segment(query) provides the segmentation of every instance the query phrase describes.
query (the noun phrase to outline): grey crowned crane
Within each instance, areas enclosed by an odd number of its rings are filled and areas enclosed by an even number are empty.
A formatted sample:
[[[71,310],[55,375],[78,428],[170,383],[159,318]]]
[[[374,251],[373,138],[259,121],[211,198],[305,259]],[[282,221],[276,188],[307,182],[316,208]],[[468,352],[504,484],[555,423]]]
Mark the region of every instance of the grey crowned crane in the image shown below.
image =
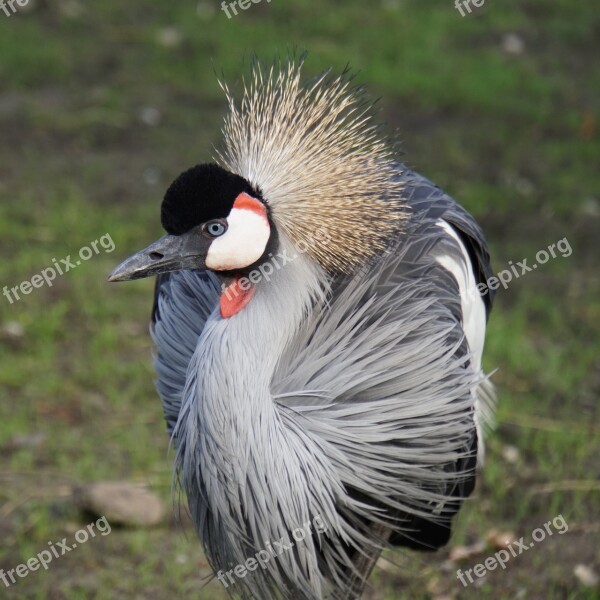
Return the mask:
[[[165,194],[160,217],[167,235],[118,265],[109,280],[122,281],[157,275],[151,332],[156,348],[157,385],[175,452],[175,471],[207,557],[220,581],[234,597],[266,599],[358,598],[383,547],[434,550],[448,543],[453,517],[474,488],[482,431],[490,417],[494,393],[481,367],[486,321],[492,302],[491,294],[481,297],[476,287],[491,275],[487,245],[477,222],[440,188],[402,164],[376,124],[364,91],[346,77],[326,73],[306,85],[301,80],[302,60],[291,60],[266,68],[257,62],[239,103],[223,83],[229,107],[223,128],[224,142],[213,163],[196,165],[177,177]]]

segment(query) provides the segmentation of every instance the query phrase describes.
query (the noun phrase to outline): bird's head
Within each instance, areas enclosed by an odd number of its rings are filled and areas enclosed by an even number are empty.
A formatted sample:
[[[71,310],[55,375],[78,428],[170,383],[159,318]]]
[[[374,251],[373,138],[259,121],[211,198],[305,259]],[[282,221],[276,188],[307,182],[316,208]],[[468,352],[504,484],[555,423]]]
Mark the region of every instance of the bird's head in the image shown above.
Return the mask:
[[[257,266],[276,245],[277,234],[269,215],[267,206],[257,191],[243,178],[215,164],[210,163],[195,166],[182,173],[168,188],[161,207],[161,222],[167,234],[120,264],[110,275],[109,281],[124,281],[188,269],[208,269],[224,275],[234,277]],[[249,294],[236,295],[241,303]],[[237,307],[229,307],[235,312]]]
[[[167,190],[161,209],[162,225],[168,234],[123,262],[110,275],[110,281],[124,281],[177,270],[205,268],[234,279],[256,267],[281,243],[303,246],[308,259],[328,273],[351,273],[382,253],[396,236],[406,215],[402,205],[402,191],[394,154],[381,137],[362,89],[352,87],[346,75],[331,77],[327,72],[306,86],[299,81],[302,64],[291,61],[276,70],[273,66],[267,73],[257,62],[239,107],[225,85],[229,108],[223,129],[225,146],[216,155],[217,164],[198,165],[182,173]],[[240,304],[220,311],[224,317],[236,314],[249,300],[252,294],[242,294]],[[326,236],[314,236],[317,230],[328,232]]]

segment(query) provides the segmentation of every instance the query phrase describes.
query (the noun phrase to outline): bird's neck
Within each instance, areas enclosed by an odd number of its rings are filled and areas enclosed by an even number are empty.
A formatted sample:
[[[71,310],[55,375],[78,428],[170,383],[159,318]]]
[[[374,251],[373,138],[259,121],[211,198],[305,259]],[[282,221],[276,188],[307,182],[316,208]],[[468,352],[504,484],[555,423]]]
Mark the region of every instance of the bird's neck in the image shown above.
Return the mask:
[[[314,516],[308,496],[301,499],[297,485],[305,473],[303,464],[311,464],[313,476],[328,482],[333,476],[319,462],[319,455],[276,403],[271,389],[274,376],[282,358],[301,326],[317,295],[325,293],[326,279],[304,256],[291,253],[293,259],[276,267],[268,280],[258,281],[252,300],[244,309],[228,319],[221,318],[216,311],[207,322],[189,368],[187,386],[175,436],[178,449],[177,464],[201,538],[207,541],[208,551],[223,556],[234,565],[251,551],[243,537],[253,530],[260,540],[278,539],[286,532]],[[273,490],[273,507],[280,507],[287,520],[270,518],[262,504],[257,504],[267,481]],[[291,573],[293,553],[279,558],[279,562]],[[311,558],[310,569],[316,569],[316,555]],[[231,538],[231,531],[240,532],[239,539]],[[311,489],[307,483],[302,489]]]
[[[276,368],[289,343],[297,333],[316,297],[325,293],[326,277],[306,256],[286,246],[271,258],[272,272],[265,275],[270,269],[263,269],[250,302],[238,313],[228,318],[222,318],[216,313],[207,321],[192,361],[180,423],[192,421],[196,424],[186,432],[188,448],[199,441],[229,447],[227,452],[214,458],[220,460],[244,446],[256,447],[256,437],[261,435],[255,423],[267,423],[278,418],[271,387]],[[244,460],[245,452],[238,456],[231,456],[233,461]]]
[[[316,295],[323,294],[324,284],[323,274],[304,256],[293,251],[276,253],[268,262],[274,268],[270,274],[268,268],[257,272],[253,295],[249,303],[236,314],[228,318],[210,319],[199,345],[205,347],[200,364],[203,394],[207,402],[216,402],[222,405],[223,410],[239,411],[245,404],[255,409],[263,404],[272,407],[270,387],[274,372],[285,349],[297,332],[313,303]]]

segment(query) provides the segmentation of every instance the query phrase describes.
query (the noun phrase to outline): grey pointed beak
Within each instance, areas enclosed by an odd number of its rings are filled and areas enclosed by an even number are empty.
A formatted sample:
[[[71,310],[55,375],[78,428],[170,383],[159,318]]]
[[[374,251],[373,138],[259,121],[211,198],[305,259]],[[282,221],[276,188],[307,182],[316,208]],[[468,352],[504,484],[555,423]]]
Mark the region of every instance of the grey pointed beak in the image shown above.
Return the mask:
[[[206,255],[211,241],[204,238],[197,227],[183,235],[166,235],[125,260],[112,271],[108,278],[109,282],[116,282],[139,279],[163,273],[180,270],[204,268]]]

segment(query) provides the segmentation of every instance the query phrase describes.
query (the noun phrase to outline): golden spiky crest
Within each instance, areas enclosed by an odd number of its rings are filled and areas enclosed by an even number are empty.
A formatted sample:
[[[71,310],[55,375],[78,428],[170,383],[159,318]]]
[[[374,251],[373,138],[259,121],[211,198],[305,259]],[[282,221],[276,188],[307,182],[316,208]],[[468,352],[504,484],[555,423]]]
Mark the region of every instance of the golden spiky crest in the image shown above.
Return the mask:
[[[402,191],[393,150],[384,140],[373,117],[372,104],[366,103],[363,90],[353,86],[345,74],[333,77],[327,71],[307,86],[301,83],[302,60],[289,60],[266,69],[256,60],[249,85],[245,80],[243,94],[239,106],[225,83],[220,82],[230,106],[223,126],[224,148],[217,152],[216,160],[225,168],[243,177],[259,190],[269,206],[276,227],[330,272],[351,272],[383,252],[396,237],[407,214],[402,205]],[[327,235],[314,235],[322,229]]]

